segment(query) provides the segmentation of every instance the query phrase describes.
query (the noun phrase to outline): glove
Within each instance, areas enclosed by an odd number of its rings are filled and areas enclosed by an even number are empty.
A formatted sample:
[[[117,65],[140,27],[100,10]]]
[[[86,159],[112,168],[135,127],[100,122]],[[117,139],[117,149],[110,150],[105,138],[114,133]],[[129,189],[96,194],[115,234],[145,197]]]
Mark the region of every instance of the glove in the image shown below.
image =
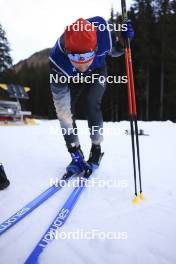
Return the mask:
[[[124,24],[128,25],[127,26],[126,25],[127,29],[126,31],[122,31],[122,36],[125,38],[129,38],[131,41],[133,39],[135,34],[133,28],[132,24],[130,19],[128,19]]]

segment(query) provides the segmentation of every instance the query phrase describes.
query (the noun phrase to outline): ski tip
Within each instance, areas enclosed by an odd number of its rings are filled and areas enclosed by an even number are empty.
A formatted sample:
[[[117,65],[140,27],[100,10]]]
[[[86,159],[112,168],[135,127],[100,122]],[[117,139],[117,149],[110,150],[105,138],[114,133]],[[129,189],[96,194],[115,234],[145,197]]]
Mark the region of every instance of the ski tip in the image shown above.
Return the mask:
[[[144,194],[141,192],[140,194],[140,198],[141,200],[145,200]]]
[[[138,205],[139,203],[139,198],[136,194],[133,199],[133,204]]]

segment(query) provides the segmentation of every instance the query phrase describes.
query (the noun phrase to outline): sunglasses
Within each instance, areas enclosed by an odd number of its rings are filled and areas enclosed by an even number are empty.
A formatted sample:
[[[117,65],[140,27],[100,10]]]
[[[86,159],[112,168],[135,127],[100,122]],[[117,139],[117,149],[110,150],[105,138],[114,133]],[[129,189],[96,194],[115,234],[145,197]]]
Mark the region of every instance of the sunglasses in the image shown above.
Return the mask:
[[[95,55],[95,51],[92,51],[90,52],[79,54],[68,53],[67,55],[69,59],[73,62],[81,64],[87,63],[93,59]]]

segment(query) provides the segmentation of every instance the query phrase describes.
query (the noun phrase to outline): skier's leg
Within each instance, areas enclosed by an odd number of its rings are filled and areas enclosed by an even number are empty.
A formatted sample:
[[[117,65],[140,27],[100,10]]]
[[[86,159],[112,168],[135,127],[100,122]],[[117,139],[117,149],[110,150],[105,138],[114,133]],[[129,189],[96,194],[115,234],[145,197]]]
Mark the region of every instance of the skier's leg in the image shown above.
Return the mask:
[[[102,114],[101,107],[102,98],[106,88],[106,83],[100,83],[98,79],[95,82],[88,85],[87,84],[85,100],[86,100],[86,107],[88,120],[88,124],[90,131],[90,137],[92,141],[93,144],[100,144],[103,140],[103,134],[102,136],[103,130],[103,118]],[[98,71],[99,76],[103,76],[106,77],[106,69],[102,69]]]
[[[56,110],[58,118],[59,119],[62,130],[64,129],[64,140],[65,138],[67,148],[71,155],[72,159],[71,163],[66,168],[67,172],[73,174],[81,172],[81,170],[86,169],[86,171],[90,169],[89,165],[85,162],[83,153],[82,153],[78,137],[77,132],[75,134],[74,128],[76,128],[75,117],[75,105],[78,98],[81,92],[82,91],[78,89],[80,88],[74,89],[75,87],[62,86],[57,86],[52,84],[51,87],[54,103]]]
[[[74,132],[74,121],[72,112],[71,107],[71,102],[70,89],[67,84],[63,86],[55,84],[51,84],[51,90],[55,107],[58,119],[59,119],[62,132],[63,135],[67,146],[72,144],[79,145],[79,141],[78,137]]]
[[[99,165],[101,158],[101,146],[100,144],[103,140],[103,118],[101,108],[101,104],[102,98],[106,88],[106,83],[101,83],[97,80],[93,83],[89,85],[86,91],[86,101],[88,120],[88,124],[90,131],[90,137],[92,142],[92,146],[90,152],[88,163],[93,164]],[[100,76],[104,76],[105,77],[107,76],[106,69],[102,69],[98,72]]]

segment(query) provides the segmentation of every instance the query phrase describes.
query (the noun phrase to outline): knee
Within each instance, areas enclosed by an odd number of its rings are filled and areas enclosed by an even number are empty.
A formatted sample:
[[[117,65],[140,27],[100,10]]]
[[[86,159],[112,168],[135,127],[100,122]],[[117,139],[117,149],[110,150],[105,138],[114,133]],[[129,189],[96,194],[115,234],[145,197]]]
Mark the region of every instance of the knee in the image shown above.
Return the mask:
[[[55,105],[55,106],[57,117],[59,120],[59,121],[63,121],[67,123],[72,124],[72,115],[70,111],[68,110],[70,109],[67,109],[63,108],[56,104]]]
[[[70,105],[67,103],[61,100],[54,100],[55,110],[56,110],[57,118],[60,120],[58,121],[63,121],[63,122],[68,124],[72,124],[72,114],[70,109]]]

